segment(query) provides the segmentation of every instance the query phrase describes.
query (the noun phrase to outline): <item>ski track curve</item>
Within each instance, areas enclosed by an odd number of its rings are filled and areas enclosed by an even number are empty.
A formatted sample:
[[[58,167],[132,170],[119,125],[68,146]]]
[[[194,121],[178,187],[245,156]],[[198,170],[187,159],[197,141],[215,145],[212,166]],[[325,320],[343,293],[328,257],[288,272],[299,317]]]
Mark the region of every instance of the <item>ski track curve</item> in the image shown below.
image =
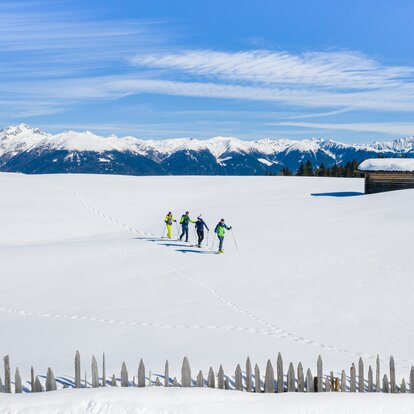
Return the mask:
[[[371,360],[375,360],[377,355],[365,353],[357,352],[350,350],[323,343],[297,335],[278,327],[249,311],[243,309],[221,294],[214,288],[207,284],[206,282],[197,280],[185,273],[165,263],[160,263],[164,266],[175,273],[185,278],[191,282],[200,286],[207,290],[219,300],[235,311],[268,328],[268,331],[255,330],[259,333],[291,341],[297,343],[317,347],[327,351],[340,353]],[[63,187],[58,187],[62,190],[74,196],[81,201],[85,208],[97,215],[117,225],[121,228],[125,230],[141,236],[160,237],[153,233],[135,229],[135,228],[107,214],[90,204],[86,197],[76,191]],[[395,365],[401,368],[410,368],[414,363],[413,361],[394,358]],[[383,362],[388,361],[383,357],[379,357]]]

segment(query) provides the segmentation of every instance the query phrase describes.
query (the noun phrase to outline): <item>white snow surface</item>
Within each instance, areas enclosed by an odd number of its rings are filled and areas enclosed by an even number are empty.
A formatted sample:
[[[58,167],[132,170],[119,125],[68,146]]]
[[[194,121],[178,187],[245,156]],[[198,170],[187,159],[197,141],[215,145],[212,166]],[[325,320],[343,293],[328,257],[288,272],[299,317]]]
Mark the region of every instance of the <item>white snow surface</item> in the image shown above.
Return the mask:
[[[227,414],[231,413],[248,414],[254,413],[267,414],[275,413],[296,414],[412,414],[414,401],[414,396],[409,394],[402,395],[390,394],[360,394],[323,393],[305,394],[300,393],[272,394],[257,394],[234,391],[226,391],[207,389],[189,389],[153,387],[142,389],[135,388],[64,390],[46,393],[15,395],[0,394],[0,402],[3,412],[10,414],[121,414],[188,414],[192,413],[203,414]]]
[[[399,172],[414,172],[414,159],[390,158],[384,159],[378,158],[380,159],[368,159],[364,161],[359,165],[358,169],[361,171],[376,171]]]
[[[277,353],[282,353],[286,369],[289,362],[301,362],[315,373],[317,356],[322,355],[326,374],[331,370],[337,374],[362,357],[366,365],[374,364],[377,353],[383,358],[383,374],[387,368],[389,354],[395,357],[398,381],[407,376],[414,361],[414,341],[412,296],[414,289],[412,245],[414,241],[412,207],[414,202],[413,189],[363,196],[363,179],[290,177],[141,177],[85,175],[26,175],[2,173],[0,177],[0,329],[3,334],[0,343],[0,356],[10,354],[13,369],[18,365],[24,380],[28,381],[31,365],[41,375],[51,366],[56,376],[73,377],[74,352],[80,350],[83,370],[87,370],[89,379],[92,354],[100,360],[103,350],[107,359],[107,375],[118,374],[124,360],[132,378],[141,357],[153,374],[162,374],[165,360],[169,359],[171,376],[179,378],[182,357],[189,357],[194,378],[200,368],[205,374],[211,365],[216,371],[221,363],[227,375],[232,376],[237,363],[244,364],[247,356],[263,370],[269,357],[275,365]],[[221,216],[235,230],[226,234],[224,255],[211,254],[209,246],[198,249],[181,242],[162,239],[165,214],[172,210],[177,219],[187,209],[193,219],[201,213],[212,231]],[[210,230],[208,241],[211,247],[213,236]],[[189,235],[194,240],[193,225]]]

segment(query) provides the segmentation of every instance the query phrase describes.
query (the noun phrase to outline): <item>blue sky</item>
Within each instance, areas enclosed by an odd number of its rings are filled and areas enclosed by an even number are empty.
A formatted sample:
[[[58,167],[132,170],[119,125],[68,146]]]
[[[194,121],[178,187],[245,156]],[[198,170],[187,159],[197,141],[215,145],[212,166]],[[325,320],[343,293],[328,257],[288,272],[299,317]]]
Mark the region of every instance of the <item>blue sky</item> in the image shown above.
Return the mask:
[[[350,142],[365,142],[414,135],[414,32],[412,23],[414,1],[278,0],[186,0],[35,1],[2,0],[0,8],[0,126],[23,122],[54,132],[70,129],[83,130],[88,129],[102,134],[131,135],[149,139],[183,137],[208,138],[216,135],[235,136],[244,139],[275,138],[329,138]]]

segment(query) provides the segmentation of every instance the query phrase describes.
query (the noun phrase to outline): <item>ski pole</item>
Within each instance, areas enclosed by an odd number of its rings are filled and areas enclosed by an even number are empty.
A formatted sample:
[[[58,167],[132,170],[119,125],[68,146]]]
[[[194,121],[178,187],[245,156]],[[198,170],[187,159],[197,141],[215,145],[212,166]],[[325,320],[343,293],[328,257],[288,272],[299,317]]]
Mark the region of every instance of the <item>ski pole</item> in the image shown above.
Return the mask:
[[[213,243],[212,244],[210,252],[211,251],[212,253],[214,246],[215,242],[215,238],[213,238]]]
[[[176,225],[177,233],[177,240],[179,238],[180,234],[179,227],[177,221],[175,221]]]
[[[233,237],[233,238],[237,251],[239,250],[238,247],[235,236],[233,230],[234,229],[231,229],[231,233]]]
[[[208,248],[209,242],[209,229],[207,232],[207,236],[206,245]]]
[[[164,238],[165,230],[166,230],[166,226],[164,226],[163,232],[161,238]]]

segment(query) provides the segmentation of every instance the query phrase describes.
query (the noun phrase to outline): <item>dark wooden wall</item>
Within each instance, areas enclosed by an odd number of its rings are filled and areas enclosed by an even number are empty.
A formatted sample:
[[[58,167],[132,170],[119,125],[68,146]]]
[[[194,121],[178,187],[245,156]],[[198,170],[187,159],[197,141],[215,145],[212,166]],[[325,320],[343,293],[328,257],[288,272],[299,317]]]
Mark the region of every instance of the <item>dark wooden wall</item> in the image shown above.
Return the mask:
[[[365,172],[365,193],[368,194],[397,190],[414,188],[414,172]]]

